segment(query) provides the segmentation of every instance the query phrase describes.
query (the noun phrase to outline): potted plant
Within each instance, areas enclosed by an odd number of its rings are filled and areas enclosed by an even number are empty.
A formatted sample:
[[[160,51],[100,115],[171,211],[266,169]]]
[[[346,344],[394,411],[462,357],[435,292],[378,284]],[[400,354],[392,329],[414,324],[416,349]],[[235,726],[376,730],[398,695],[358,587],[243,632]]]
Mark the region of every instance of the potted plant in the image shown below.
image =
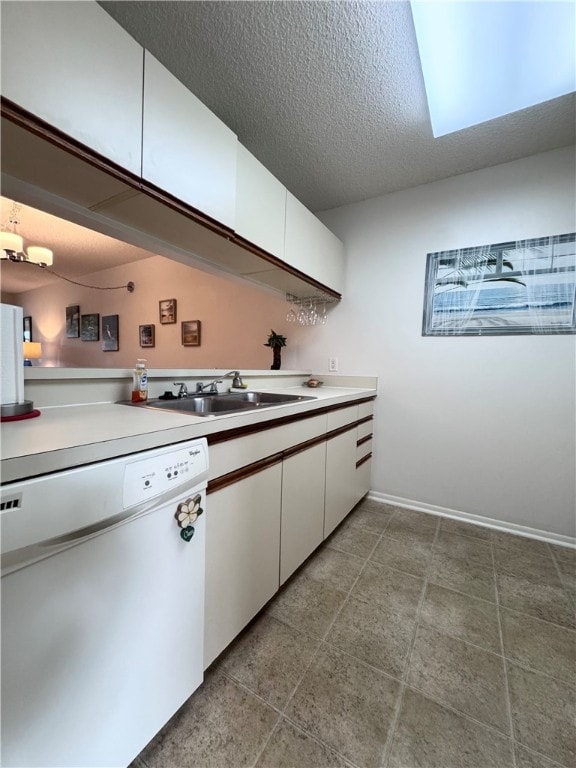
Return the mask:
[[[281,366],[281,348],[286,346],[287,340],[285,336],[274,332],[271,328],[271,332],[264,346],[271,347],[273,351],[273,363],[271,366],[271,370],[279,370]]]

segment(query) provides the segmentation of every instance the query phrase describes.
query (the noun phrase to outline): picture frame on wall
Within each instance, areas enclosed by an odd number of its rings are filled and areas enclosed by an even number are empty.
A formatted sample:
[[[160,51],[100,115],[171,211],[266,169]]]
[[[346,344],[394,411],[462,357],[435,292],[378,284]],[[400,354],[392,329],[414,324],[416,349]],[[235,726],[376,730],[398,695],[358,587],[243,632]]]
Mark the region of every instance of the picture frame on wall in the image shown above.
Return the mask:
[[[140,347],[145,348],[150,348],[155,346],[155,326],[156,325],[152,324],[139,325],[139,335]]]
[[[80,309],[79,305],[66,306],[66,338],[80,338]]]
[[[576,333],[576,232],[544,237],[476,246],[427,254],[422,336],[462,336],[572,334]]]
[[[119,315],[114,315],[102,316],[101,325],[102,350],[106,352],[119,350]]]
[[[82,341],[99,341],[99,326],[100,316],[97,312],[93,314],[89,314],[81,315],[81,335],[80,337]]]
[[[159,314],[160,324],[172,324],[176,323],[177,313],[177,303],[176,299],[168,299],[159,301]]]
[[[183,321],[181,325],[182,341],[182,346],[200,346],[201,342],[201,321],[197,320],[193,320],[191,321]]]
[[[23,341],[32,341],[32,316],[23,316]]]

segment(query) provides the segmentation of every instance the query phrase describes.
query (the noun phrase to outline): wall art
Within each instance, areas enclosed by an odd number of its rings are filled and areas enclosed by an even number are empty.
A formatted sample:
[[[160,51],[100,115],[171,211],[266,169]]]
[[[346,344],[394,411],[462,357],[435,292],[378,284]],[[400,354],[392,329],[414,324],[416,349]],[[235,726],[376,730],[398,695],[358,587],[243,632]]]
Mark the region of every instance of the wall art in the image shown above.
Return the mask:
[[[539,238],[429,253],[427,259],[422,336],[546,334],[576,334],[576,232]]]
[[[201,321],[197,320],[191,321],[183,321],[181,325],[182,333],[182,345],[187,346],[200,346],[201,342]]]
[[[80,337],[80,309],[79,305],[66,306],[66,338],[76,338]]]
[[[102,323],[102,351],[119,351],[119,315],[117,315],[102,316],[101,325]]]
[[[139,325],[139,336],[140,346],[149,348],[155,346],[155,326],[156,325],[152,324]]]
[[[32,341],[32,316],[23,316],[23,341]]]
[[[176,323],[176,312],[177,304],[176,299],[168,299],[159,301],[159,315],[161,324],[171,324]]]
[[[81,315],[81,341],[99,341],[99,322],[100,318],[99,314],[88,314],[84,315]]]

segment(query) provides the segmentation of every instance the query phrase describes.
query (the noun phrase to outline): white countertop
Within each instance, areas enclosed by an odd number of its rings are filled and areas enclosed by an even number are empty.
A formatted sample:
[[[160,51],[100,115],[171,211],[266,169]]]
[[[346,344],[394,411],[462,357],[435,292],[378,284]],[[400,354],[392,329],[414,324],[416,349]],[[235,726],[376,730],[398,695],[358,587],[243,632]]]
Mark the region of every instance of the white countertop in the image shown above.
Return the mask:
[[[310,395],[316,399],[235,414],[203,417],[180,413],[133,407],[112,403],[43,407],[38,418],[2,423],[2,447],[1,482],[5,483],[129,454],[211,434],[221,431],[315,410],[330,405],[337,405],[376,395],[376,389],[336,387],[309,389],[289,387],[270,390],[275,392]]]

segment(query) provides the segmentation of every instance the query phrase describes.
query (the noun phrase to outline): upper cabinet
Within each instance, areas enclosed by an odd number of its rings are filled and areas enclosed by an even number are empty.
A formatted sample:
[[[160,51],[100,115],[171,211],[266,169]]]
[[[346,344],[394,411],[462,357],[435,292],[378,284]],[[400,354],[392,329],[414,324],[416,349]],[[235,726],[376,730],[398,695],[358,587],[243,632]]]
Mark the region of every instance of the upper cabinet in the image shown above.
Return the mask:
[[[236,211],[235,229],[237,234],[280,259],[284,259],[286,200],[286,188],[242,145],[238,142],[237,149]]]
[[[235,223],[237,139],[234,133],[146,50],[144,72],[143,146],[142,175],[144,179],[210,217],[232,229]]]
[[[288,191],[286,208],[285,262],[322,284],[341,294],[343,289],[345,261],[344,245],[325,225]]]
[[[1,56],[2,78],[2,95],[108,159],[135,174],[140,175],[143,71],[143,50],[97,3],[75,2],[2,2],[2,51]]]

